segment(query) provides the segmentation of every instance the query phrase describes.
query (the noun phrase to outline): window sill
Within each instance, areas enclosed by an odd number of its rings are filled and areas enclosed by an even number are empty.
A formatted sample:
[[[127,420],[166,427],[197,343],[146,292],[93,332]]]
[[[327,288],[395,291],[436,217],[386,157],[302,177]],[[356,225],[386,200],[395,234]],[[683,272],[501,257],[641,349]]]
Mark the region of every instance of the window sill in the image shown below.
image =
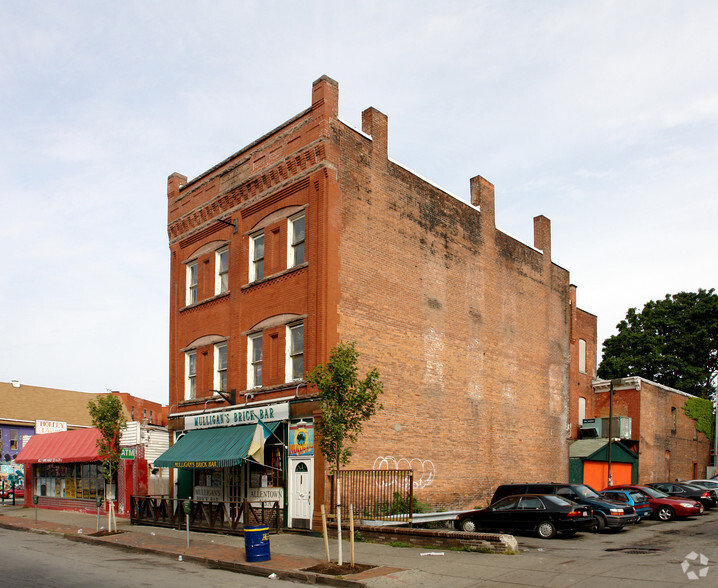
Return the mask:
[[[179,312],[183,312],[215,301],[229,296],[231,291],[227,291],[216,295],[206,299],[187,305],[183,307],[179,308]]]
[[[261,395],[284,390],[293,390],[307,385],[306,381],[302,379],[303,380],[296,380],[293,382],[286,382],[281,384],[268,386],[264,386],[253,388],[238,392],[238,395],[248,396]]]
[[[259,280],[254,281],[246,284],[241,287],[242,291],[250,288],[284,276],[290,274],[294,272],[308,267],[308,261],[303,263],[292,267],[282,271],[265,277]]]

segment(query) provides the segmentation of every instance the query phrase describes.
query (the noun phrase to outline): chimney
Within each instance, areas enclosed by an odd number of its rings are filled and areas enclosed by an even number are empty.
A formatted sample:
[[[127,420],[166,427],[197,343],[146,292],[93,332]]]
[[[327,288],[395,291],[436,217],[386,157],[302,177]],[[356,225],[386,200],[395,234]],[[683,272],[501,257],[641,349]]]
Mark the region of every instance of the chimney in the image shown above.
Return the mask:
[[[330,77],[323,75],[313,83],[312,92],[312,110],[316,112],[313,116],[329,118],[337,118],[338,114],[338,94],[339,92],[338,83]]]
[[[187,177],[179,173],[175,172],[168,177],[167,188],[167,195],[169,199],[175,199],[179,197],[180,188],[187,184]]]
[[[362,112],[362,131],[372,137],[372,163],[376,164],[381,162],[385,163],[388,159],[388,116],[377,110],[371,107]]]
[[[550,220],[546,217],[542,215],[534,217],[534,247],[543,251],[546,260],[551,261],[551,231]]]
[[[494,185],[483,177],[477,175],[470,180],[471,204],[479,207],[480,211],[479,220],[480,229],[484,239],[493,241],[495,230],[495,200]]]

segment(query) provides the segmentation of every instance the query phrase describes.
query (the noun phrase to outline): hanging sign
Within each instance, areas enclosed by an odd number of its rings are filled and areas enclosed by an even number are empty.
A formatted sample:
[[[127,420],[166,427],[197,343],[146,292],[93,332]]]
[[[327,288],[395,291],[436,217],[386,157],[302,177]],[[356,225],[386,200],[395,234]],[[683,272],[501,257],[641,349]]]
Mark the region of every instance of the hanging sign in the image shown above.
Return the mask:
[[[314,428],[313,423],[296,423],[290,424],[289,431],[289,456],[310,456],[314,455]]]

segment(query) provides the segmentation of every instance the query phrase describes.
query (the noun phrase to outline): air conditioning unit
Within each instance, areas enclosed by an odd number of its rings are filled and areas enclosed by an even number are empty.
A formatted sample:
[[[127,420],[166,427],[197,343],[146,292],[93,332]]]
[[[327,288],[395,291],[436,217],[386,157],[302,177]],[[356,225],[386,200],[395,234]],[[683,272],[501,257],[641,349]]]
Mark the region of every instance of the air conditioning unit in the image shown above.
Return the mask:
[[[603,424],[602,419],[598,418],[599,419],[583,419],[579,432],[580,438],[595,438],[602,437],[602,426]]]
[[[632,420],[630,417],[622,416],[614,416],[612,419],[612,425],[610,428],[610,433],[613,438],[626,439],[630,439],[632,431]],[[611,422],[611,418],[601,418],[602,426],[603,436],[608,437],[609,435],[609,425]]]

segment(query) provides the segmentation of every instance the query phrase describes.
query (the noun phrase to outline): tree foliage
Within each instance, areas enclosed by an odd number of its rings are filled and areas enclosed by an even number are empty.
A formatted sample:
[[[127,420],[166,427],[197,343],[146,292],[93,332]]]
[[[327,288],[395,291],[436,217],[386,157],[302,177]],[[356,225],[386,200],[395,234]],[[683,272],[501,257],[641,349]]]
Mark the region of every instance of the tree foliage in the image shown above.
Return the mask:
[[[688,398],[683,406],[683,410],[685,414],[696,422],[695,429],[704,435],[708,440],[712,440],[714,435],[715,427],[714,415],[712,402],[703,398]]]
[[[112,472],[116,472],[119,466],[121,449],[120,444],[121,431],[127,422],[122,401],[114,394],[98,396],[97,401],[92,400],[88,401],[88,409],[94,426],[100,431],[101,437],[97,440],[97,445],[104,469],[104,475],[108,483],[112,482]]]
[[[364,423],[383,407],[378,401],[378,397],[383,391],[383,386],[376,368],[371,369],[361,381],[358,376],[358,354],[354,342],[340,343],[332,349],[327,363],[318,365],[307,377],[307,381],[315,386],[319,392],[322,416],[316,424],[322,452],[335,471],[342,465],[348,464],[351,454],[351,446],[356,443]]]
[[[599,377],[609,379],[632,376],[638,376],[704,398],[711,398],[715,393],[715,380],[718,373],[718,298],[713,289],[695,292],[686,292],[670,295],[661,300],[647,302],[639,313],[636,308],[629,308],[625,319],[617,325],[618,333],[606,339],[603,345],[603,359],[598,370]]]

